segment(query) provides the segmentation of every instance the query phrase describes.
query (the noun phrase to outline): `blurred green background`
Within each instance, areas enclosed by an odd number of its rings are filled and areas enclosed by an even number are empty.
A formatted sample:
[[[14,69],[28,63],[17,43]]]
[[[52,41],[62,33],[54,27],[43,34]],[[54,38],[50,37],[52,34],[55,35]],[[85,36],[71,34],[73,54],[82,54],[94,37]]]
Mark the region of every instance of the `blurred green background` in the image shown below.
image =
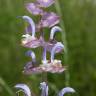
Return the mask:
[[[58,0],[60,4],[62,15],[62,21],[63,19],[65,25],[64,26],[66,30],[66,37],[68,46],[68,63],[67,61],[69,68],[70,80],[68,81],[70,86],[74,88],[76,91],[76,93],[71,95],[72,96],[96,96],[96,45],[96,0]],[[25,0],[27,1],[21,0],[0,0],[0,96],[15,96],[14,93],[17,90],[14,90],[14,85],[18,83],[26,83],[36,95],[36,96],[40,96],[40,93],[39,84],[41,81],[41,75],[35,75],[27,76],[23,74],[22,73],[23,68],[24,66],[30,59],[25,56],[25,52],[29,49],[21,47],[21,36],[24,32],[24,24],[22,20],[15,18],[18,16],[27,15],[32,16],[35,20],[36,18],[29,13],[28,13],[26,9],[25,10],[24,2],[29,2],[34,0]],[[65,77],[65,73],[61,74],[48,74],[48,79],[50,88],[49,95],[50,96],[56,96],[55,92],[56,92],[61,89],[66,85]],[[37,59],[40,60],[41,52],[39,48],[38,47],[35,51],[37,54]],[[58,55],[57,53],[56,58],[62,58],[62,63],[64,63],[64,58],[63,54]],[[51,6],[49,11],[56,11],[55,6]],[[57,38],[61,39],[60,38],[61,34],[58,34]],[[49,35],[48,29],[45,33]]]

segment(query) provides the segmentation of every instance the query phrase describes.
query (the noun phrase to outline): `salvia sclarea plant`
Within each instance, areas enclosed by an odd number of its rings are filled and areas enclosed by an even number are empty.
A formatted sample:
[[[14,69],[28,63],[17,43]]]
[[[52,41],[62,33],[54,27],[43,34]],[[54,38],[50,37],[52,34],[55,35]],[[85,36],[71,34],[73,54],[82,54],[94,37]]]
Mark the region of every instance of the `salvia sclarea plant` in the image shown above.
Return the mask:
[[[60,32],[63,30],[57,25],[60,21],[60,18],[56,13],[52,12],[46,12],[45,9],[55,3],[55,0],[35,0],[35,2],[25,4],[26,9],[33,15],[38,16],[39,14],[40,20],[36,25],[32,18],[28,16],[20,16],[24,21],[28,23],[28,25],[25,29],[25,33],[26,34],[22,35],[22,41],[21,39],[22,46],[27,48],[34,49],[38,47],[42,47],[43,48],[41,64],[38,64],[35,54],[32,50],[28,50],[26,53],[26,55],[32,58],[32,61],[28,62],[24,67],[24,69],[23,73],[27,75],[33,74],[48,73],[46,72],[55,73],[61,73],[66,70],[66,67],[62,66],[61,61],[62,60],[59,60],[55,59],[55,54],[58,53],[62,52],[65,49],[63,44],[62,42],[58,42],[55,38],[55,34],[56,32]],[[25,96],[31,96],[31,92],[29,87],[25,84],[18,84],[14,86],[16,87],[15,88],[20,90],[15,93],[19,93],[20,91],[24,92]],[[40,83],[41,95],[42,96],[48,96],[48,86],[47,82],[44,81]],[[73,93],[76,91],[72,88],[70,87],[65,87],[59,92],[58,92],[57,96],[62,96],[66,93]],[[43,28],[47,28],[46,27],[51,29],[50,34],[49,41],[46,42],[44,36]],[[50,60],[47,59],[47,52],[51,53],[50,54]],[[36,32],[40,32],[40,34],[39,38],[36,37]]]

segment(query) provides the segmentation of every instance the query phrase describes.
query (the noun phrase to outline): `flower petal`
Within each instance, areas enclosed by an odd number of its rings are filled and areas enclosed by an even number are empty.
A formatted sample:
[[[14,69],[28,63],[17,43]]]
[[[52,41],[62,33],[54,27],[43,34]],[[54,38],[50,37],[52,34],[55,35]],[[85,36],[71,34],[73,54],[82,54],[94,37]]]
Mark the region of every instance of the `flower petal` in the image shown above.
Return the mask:
[[[64,88],[59,92],[58,96],[62,96],[67,93],[74,93],[76,91],[72,88],[70,87],[66,87]]]
[[[26,96],[31,96],[31,92],[29,88],[26,84],[19,84],[15,85],[16,90],[17,89],[20,89],[24,92]]]

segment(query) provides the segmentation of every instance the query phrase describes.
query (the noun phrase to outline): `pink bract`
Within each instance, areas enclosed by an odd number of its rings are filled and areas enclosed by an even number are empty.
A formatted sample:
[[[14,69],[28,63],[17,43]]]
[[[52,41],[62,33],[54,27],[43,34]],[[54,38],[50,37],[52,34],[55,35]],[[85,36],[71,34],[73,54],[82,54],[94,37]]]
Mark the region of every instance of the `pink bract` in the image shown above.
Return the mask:
[[[53,12],[47,13],[46,11],[42,16],[42,17],[38,25],[38,26],[45,27],[49,27],[49,28],[54,26],[60,22],[60,19],[58,15]]]
[[[28,3],[24,6],[26,6],[26,8],[31,14],[36,15],[42,15],[43,14],[43,10],[39,7],[37,3]]]
[[[52,5],[55,1],[56,0],[38,0],[36,1],[41,4],[39,5],[42,7],[48,7]]]

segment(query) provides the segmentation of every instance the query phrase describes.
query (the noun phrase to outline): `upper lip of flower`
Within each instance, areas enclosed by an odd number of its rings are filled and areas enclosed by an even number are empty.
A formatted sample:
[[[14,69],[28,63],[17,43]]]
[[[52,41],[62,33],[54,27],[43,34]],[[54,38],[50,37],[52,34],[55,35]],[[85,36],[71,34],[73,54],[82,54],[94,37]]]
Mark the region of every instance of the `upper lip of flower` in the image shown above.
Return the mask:
[[[28,22],[31,26],[32,30],[32,37],[35,38],[35,24],[33,20],[31,20],[33,19],[28,16],[22,16],[22,18]]]
[[[56,51],[59,47],[60,50],[60,48],[64,49],[64,45],[60,42],[59,42],[55,44],[51,51],[51,62],[54,61],[54,56],[56,52]]]
[[[70,87],[66,87],[62,89],[58,94],[58,96],[62,96],[67,93],[74,93],[76,91],[72,88]]]
[[[53,40],[54,38],[55,33],[59,31],[60,33],[62,30],[59,26],[55,26],[53,27],[52,27],[50,35],[50,40]]]

